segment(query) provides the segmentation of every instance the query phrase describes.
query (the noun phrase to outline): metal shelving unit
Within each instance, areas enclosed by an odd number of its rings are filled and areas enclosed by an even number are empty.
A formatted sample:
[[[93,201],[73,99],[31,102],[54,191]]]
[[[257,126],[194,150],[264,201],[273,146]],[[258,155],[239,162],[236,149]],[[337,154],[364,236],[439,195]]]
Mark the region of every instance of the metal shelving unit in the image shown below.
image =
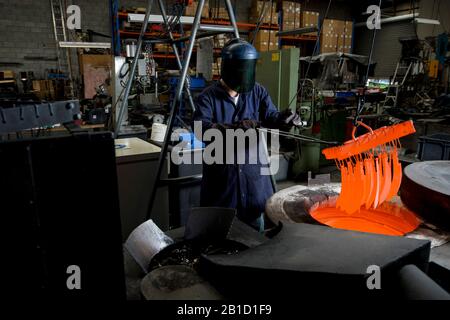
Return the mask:
[[[114,49],[115,55],[120,55],[121,49],[121,40],[124,36],[132,38],[138,38],[140,33],[139,31],[125,30],[120,29],[120,21],[128,18],[129,12],[119,12],[118,5],[116,5],[118,0],[111,0],[112,4],[111,7],[112,11],[113,33],[113,39]],[[230,20],[218,19],[208,19],[202,18],[200,23],[209,25],[220,26],[232,26]],[[252,31],[257,27],[255,23],[241,22],[237,22],[237,28],[247,31]],[[260,30],[279,30],[279,24],[269,24],[265,23],[260,26]],[[158,35],[158,30],[152,29],[152,32],[146,32],[144,37],[152,37]],[[174,38],[178,38],[184,36],[178,33],[173,33]],[[156,58],[161,57],[167,58],[167,55],[160,55],[155,56]]]

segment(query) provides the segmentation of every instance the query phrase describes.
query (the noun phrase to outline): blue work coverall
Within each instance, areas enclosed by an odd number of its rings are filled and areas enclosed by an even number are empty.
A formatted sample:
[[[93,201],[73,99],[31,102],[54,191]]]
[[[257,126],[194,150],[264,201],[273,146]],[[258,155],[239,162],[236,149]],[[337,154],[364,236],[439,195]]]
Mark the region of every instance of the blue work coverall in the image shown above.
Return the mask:
[[[260,218],[265,209],[266,200],[273,194],[273,189],[270,176],[261,174],[261,166],[267,166],[258,162],[258,164],[216,164],[208,165],[203,163],[203,177],[201,189],[201,206],[235,208],[239,219],[246,223],[254,225],[255,221]],[[250,93],[240,93],[237,105],[220,83],[216,83],[205,89],[198,97],[196,103],[196,110],[193,121],[202,121],[203,131],[216,126],[213,124],[233,124],[243,120],[257,120],[265,127],[276,128],[281,116],[279,112],[272,102],[267,90],[257,82]]]

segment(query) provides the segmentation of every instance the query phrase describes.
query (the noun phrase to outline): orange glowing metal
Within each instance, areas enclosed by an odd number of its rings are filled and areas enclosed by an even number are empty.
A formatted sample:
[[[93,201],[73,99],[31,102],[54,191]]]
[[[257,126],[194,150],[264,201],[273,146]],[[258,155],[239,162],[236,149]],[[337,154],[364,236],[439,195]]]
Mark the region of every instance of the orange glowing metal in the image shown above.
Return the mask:
[[[336,208],[327,206],[323,207],[318,207],[310,213],[313,218],[318,221],[333,228],[357,231],[396,236],[402,236],[413,231],[419,226],[421,222],[414,213],[401,206],[389,202],[385,202],[376,209],[367,209],[363,208],[356,214],[349,215],[349,214]]]
[[[415,131],[412,121],[407,121],[389,127],[385,127],[373,130],[362,122],[357,123],[369,130],[369,132],[356,138],[355,139],[356,127],[353,129],[352,140],[346,142],[341,146],[324,149],[323,153],[327,159],[334,159],[341,172],[341,183],[342,181],[341,193],[336,203],[337,208],[349,214],[353,214],[361,211],[361,206],[367,210],[371,208],[375,209],[385,202],[397,194],[401,182],[402,174],[402,169],[398,158],[399,138],[414,133]]]

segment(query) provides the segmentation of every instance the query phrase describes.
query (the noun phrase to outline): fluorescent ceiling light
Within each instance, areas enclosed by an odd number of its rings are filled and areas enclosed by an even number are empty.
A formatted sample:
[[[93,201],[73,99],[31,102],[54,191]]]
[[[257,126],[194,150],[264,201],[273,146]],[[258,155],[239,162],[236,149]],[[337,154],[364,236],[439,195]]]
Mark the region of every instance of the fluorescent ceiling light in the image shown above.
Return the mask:
[[[61,48],[83,48],[110,49],[111,47],[111,43],[90,42],[89,42],[64,42],[62,41],[58,43]]]
[[[440,21],[438,20],[430,19],[420,18],[416,18],[415,21],[417,23],[433,25],[440,25]]]
[[[140,23],[144,22],[145,16],[145,14],[128,14],[128,21],[131,22],[140,22]],[[149,19],[149,23],[163,23],[164,21],[162,15],[150,15]],[[180,23],[185,24],[193,24],[194,20],[194,17],[186,16],[181,16],[180,19]],[[173,21],[171,20],[176,18],[177,17],[169,16],[167,17],[168,21]]]

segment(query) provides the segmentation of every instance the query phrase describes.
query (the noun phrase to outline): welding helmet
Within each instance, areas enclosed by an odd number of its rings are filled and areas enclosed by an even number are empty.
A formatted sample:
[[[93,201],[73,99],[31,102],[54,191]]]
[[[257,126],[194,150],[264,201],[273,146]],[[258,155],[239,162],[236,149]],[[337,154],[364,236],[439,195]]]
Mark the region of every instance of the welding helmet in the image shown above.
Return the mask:
[[[249,92],[253,89],[255,82],[256,62],[259,57],[259,53],[251,44],[244,40],[240,39],[233,39],[226,44],[222,51],[221,74],[222,79],[229,88],[239,93],[244,93]]]

